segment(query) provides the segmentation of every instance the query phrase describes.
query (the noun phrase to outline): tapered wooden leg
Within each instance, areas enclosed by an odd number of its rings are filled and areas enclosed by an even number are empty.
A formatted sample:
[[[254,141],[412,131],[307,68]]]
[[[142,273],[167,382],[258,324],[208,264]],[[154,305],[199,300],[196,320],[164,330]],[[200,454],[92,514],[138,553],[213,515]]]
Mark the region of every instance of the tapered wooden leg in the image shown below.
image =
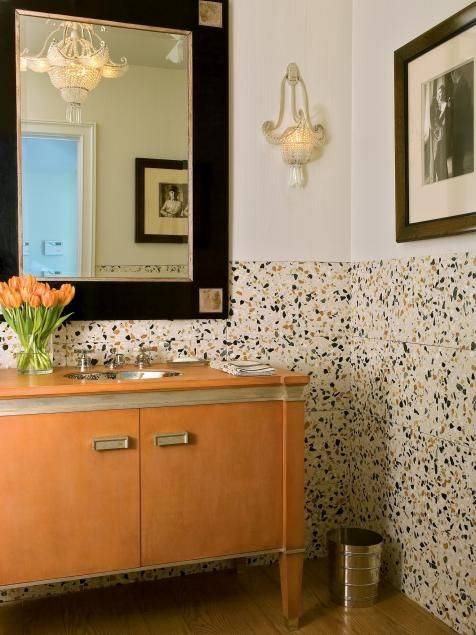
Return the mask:
[[[283,612],[286,624],[290,631],[294,631],[298,629],[301,609],[301,592],[304,554],[281,554],[280,559],[280,571],[281,589]]]

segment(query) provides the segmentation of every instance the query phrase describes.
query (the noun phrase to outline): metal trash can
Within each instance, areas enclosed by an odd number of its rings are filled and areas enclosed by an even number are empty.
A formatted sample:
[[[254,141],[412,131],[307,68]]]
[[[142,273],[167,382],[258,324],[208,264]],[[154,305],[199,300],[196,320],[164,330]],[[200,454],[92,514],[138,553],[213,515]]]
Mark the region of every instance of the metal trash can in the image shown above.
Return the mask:
[[[327,537],[330,594],[333,601],[346,607],[367,607],[372,605],[377,601],[383,539],[381,535],[370,530],[354,528],[342,528],[329,531]]]

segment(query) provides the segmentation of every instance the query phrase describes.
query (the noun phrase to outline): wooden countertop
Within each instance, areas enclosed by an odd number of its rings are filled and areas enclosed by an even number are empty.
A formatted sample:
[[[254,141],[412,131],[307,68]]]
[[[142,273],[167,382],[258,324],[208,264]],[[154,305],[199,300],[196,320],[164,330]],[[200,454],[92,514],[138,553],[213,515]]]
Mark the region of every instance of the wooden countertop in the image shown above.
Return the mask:
[[[166,369],[181,372],[180,376],[163,378],[155,380],[77,380],[65,378],[65,373],[78,372],[77,369],[64,367],[56,368],[52,374],[31,376],[17,374],[16,369],[0,369],[0,399],[46,397],[119,393],[129,393],[184,390],[197,389],[247,387],[284,385],[288,386],[305,385],[309,380],[308,376],[277,368],[275,375],[251,377],[237,377],[205,366],[188,366],[179,368],[175,365],[155,364],[150,369]],[[103,367],[95,367],[92,371],[102,372],[108,370]],[[134,367],[125,366],[120,370],[138,370]]]

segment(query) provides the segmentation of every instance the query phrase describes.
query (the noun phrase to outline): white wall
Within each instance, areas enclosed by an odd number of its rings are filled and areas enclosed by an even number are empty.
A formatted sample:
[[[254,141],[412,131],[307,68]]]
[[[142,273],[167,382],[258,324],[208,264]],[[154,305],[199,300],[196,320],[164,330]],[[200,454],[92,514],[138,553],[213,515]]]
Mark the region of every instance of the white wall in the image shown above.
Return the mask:
[[[353,67],[352,152],[351,254],[353,260],[402,257],[445,253],[474,249],[476,245],[476,234],[397,244],[395,238],[394,138],[393,73],[393,51],[469,4],[466,0],[353,0],[353,32],[352,63]]]
[[[233,259],[258,260],[347,260],[350,256],[350,183],[351,99],[351,41],[352,13],[351,0],[230,0],[231,24],[231,100],[231,254]],[[261,133],[261,125],[266,120],[277,119],[280,83],[289,62],[297,62],[309,91],[311,114],[326,126],[329,138],[320,158],[308,166],[309,182],[303,191],[288,188],[288,169],[282,160],[279,148],[268,144]]]

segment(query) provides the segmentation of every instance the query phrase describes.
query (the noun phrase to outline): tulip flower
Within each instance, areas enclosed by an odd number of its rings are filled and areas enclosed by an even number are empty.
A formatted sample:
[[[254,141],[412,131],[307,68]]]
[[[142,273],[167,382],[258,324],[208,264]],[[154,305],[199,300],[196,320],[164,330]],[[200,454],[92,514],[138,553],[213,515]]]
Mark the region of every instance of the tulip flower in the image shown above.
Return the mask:
[[[8,281],[8,284],[9,288],[15,291],[19,291],[20,287],[20,278],[16,276],[12,276]]]
[[[51,308],[55,306],[56,306],[58,300],[57,295],[54,290],[50,290],[45,292],[42,296],[42,303],[45,308]]]
[[[32,294],[31,294],[28,300],[28,303],[30,307],[34,308],[38,308],[41,306],[42,302],[42,298],[38,295],[36,293]]]
[[[60,286],[59,295],[59,304],[64,307],[70,303],[74,297],[75,293],[75,289],[72,285],[68,284],[64,284]]]
[[[18,356],[17,368],[21,373],[46,372],[52,372],[53,368],[50,354],[48,350],[47,343],[51,335],[71,314],[62,316],[63,308],[74,298],[75,290],[71,284],[63,284],[60,289],[52,289],[48,283],[41,283],[32,275],[12,276],[7,283],[0,281],[0,308],[6,321],[18,336],[23,349]]]

